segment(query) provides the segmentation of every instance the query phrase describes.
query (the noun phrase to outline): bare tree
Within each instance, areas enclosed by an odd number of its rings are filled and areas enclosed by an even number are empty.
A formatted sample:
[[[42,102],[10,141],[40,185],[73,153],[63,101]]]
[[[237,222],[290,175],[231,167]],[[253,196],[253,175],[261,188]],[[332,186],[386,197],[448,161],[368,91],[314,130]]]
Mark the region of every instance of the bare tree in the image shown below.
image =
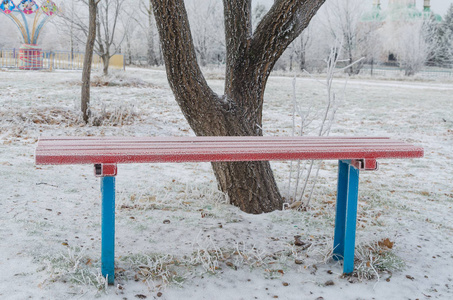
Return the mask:
[[[215,0],[191,0],[188,6],[188,12],[195,49],[199,61],[202,66],[206,66],[211,61],[215,61],[222,60],[225,55],[225,45],[224,36],[217,34],[224,30],[222,21],[223,17],[220,7],[219,1]]]
[[[131,25],[133,24],[129,22],[128,21],[128,25],[124,25],[125,31],[125,36],[126,48],[125,52],[126,58],[125,63],[126,61],[126,65],[128,65],[132,64],[132,40],[135,29],[135,27]]]
[[[425,19],[417,19],[401,20],[397,22],[390,22],[383,27],[383,33],[386,38],[385,44],[388,48],[389,52],[395,55],[400,66],[405,72],[405,76],[412,76],[421,70],[425,64],[434,54],[439,46],[432,38],[435,37],[436,29],[436,24],[433,24],[434,20],[429,18]]]
[[[75,42],[74,33],[74,22],[70,22],[69,25],[70,50],[71,55],[71,59],[73,59],[74,55]],[[71,1],[71,5],[70,16],[69,16],[71,20],[74,20],[74,1]]]
[[[367,34],[363,31],[365,27],[361,26],[361,18],[364,12],[366,2],[359,0],[331,0],[326,6],[326,25],[327,29],[331,34],[335,41],[343,40],[343,52],[350,66],[346,71],[350,74],[357,74],[360,70],[362,64],[352,64],[362,56],[360,49],[363,43],[363,39]]]
[[[434,35],[434,31],[430,27],[427,22],[417,22],[410,24],[406,24],[400,28],[400,38],[396,50],[397,57],[401,68],[405,70],[405,75],[410,76],[415,74],[421,70],[429,59],[435,45],[430,43],[429,38],[430,36]]]
[[[127,24],[127,21],[122,23],[120,21],[120,17],[122,17],[125,10],[122,5],[124,1],[118,0],[110,0],[100,2],[96,10],[98,15],[96,19],[97,24],[96,29],[97,30],[96,34],[95,51],[101,58],[103,62],[103,71],[106,76],[108,74],[108,70],[110,58],[118,52],[122,43],[125,38],[125,34],[126,30],[122,30],[120,37],[118,39],[117,35],[120,30],[118,27],[123,24]],[[66,12],[63,16],[63,22],[68,31],[71,32],[71,37],[83,43],[83,37],[87,38],[89,34],[89,29],[87,25],[86,12],[81,7],[89,7],[90,3],[90,0],[74,0],[74,4],[71,0],[71,6],[66,6]]]
[[[137,2],[138,12],[137,14],[137,10],[129,10],[127,19],[133,20],[133,22],[129,22],[127,26],[125,24],[126,32],[126,40],[128,48],[132,48],[132,44],[135,42],[136,45],[143,44],[142,36],[146,37],[146,58],[148,66],[152,66],[159,65],[159,60],[156,54],[155,47],[155,31],[157,30],[154,19],[153,13],[152,4],[151,0],[140,0]],[[136,32],[140,36],[140,40],[138,42],[137,40],[133,41],[133,33]],[[138,31],[134,30],[137,28],[141,30]],[[129,55],[132,56],[131,52]]]
[[[155,29],[154,18],[153,14],[152,1],[150,0],[140,0],[139,6],[140,10],[146,17],[146,22],[142,22],[142,20],[138,19],[134,16],[131,17],[136,21],[136,23],[140,27],[146,32],[147,46],[147,62],[149,66],[154,66],[159,64],[155,51],[155,45],[154,41]]]
[[[381,34],[380,36],[382,24],[381,22],[368,22],[366,23],[362,23],[359,30],[360,42],[358,49],[360,55],[365,58],[364,62],[368,63],[371,67],[371,75],[373,75],[373,69],[375,64],[380,61],[380,57],[384,51],[383,48]]]
[[[89,118],[90,87],[91,67],[95,40],[96,38],[96,25],[97,7],[100,1],[101,0],[89,0],[89,22],[87,38],[83,68],[82,77],[81,102],[81,110],[83,115],[83,119],[86,124]]]
[[[273,67],[286,48],[307,26],[325,0],[277,0],[258,25],[255,31],[252,30],[251,0],[223,0],[226,48],[226,71],[224,96],[217,95],[208,85],[198,65],[186,10],[183,0],[152,0],[154,12],[158,27],[167,73],[167,77],[177,102],[191,127],[198,136],[262,136],[262,121],[263,99],[266,84]],[[269,162],[214,162],[212,166],[221,190],[227,194],[232,204],[249,213],[258,213],[267,212],[282,208],[283,200],[278,190]]]
[[[61,5],[62,11],[65,13],[59,14],[58,18],[54,21],[57,27],[57,30],[61,32],[60,36],[69,38],[69,46],[72,56],[78,45],[85,45],[88,36],[89,28],[89,0],[75,0],[68,2],[63,2]]]
[[[118,42],[115,38],[118,29],[120,13],[121,13],[123,9],[122,4],[125,2],[121,0],[110,0],[102,2],[98,9],[97,26],[96,52],[99,54],[103,62],[103,71],[104,75],[107,75],[109,66],[110,58],[117,53],[125,37],[125,30]]]
[[[311,43],[312,42],[310,26],[308,26],[293,43],[294,51],[295,54],[297,58],[297,60],[299,64],[299,69],[302,71],[306,69],[307,50]]]

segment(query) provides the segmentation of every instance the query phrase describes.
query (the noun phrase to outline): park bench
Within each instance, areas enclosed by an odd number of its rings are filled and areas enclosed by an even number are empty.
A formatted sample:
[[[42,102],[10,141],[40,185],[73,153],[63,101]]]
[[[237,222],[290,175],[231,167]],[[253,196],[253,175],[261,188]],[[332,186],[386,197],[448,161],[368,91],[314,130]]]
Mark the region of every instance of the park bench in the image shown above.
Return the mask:
[[[37,165],[93,164],[95,175],[101,178],[102,208],[102,234],[101,265],[102,273],[112,285],[114,280],[115,198],[115,177],[117,173],[117,164],[129,163],[190,162],[297,160],[338,160],[339,164],[333,253],[333,258],[337,260],[343,259],[343,273],[353,273],[358,193],[359,170],[377,170],[377,159],[408,158],[423,157],[423,148],[400,141],[383,137],[249,137],[45,137],[39,139],[35,157]]]

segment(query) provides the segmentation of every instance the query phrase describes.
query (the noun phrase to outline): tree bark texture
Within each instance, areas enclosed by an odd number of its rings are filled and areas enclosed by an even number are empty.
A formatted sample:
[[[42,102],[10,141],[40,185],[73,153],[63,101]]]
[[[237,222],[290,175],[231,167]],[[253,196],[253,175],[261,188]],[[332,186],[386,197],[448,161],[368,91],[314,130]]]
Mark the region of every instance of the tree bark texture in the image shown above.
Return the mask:
[[[84,122],[87,123],[89,118],[90,87],[91,70],[93,54],[95,40],[96,38],[96,25],[97,5],[100,0],[89,0],[89,26],[87,38],[83,68],[82,77],[81,102],[81,109]]]
[[[207,136],[255,136],[262,135],[262,120],[263,98],[267,80],[274,65],[287,47],[303,30],[325,0],[277,0],[257,27],[252,33],[251,0],[223,0],[224,8],[226,45],[226,71],[224,96],[217,95],[208,85],[197,62],[187,14],[183,0],[151,0],[159,32],[169,84],[182,111],[196,135]],[[282,209],[283,201],[274,178],[269,162],[218,162],[212,164],[220,189],[227,194],[232,204],[249,213],[259,213]]]

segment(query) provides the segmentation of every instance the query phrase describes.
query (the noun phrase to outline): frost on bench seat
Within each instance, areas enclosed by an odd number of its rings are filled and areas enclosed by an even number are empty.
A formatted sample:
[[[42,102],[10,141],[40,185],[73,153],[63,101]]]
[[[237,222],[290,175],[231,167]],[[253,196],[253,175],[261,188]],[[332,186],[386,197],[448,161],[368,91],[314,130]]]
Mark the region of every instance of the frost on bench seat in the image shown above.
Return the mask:
[[[338,260],[343,260],[343,273],[351,273],[354,268],[354,256],[359,174],[359,170],[377,170],[377,159],[404,158],[423,157],[423,148],[408,144],[404,142],[383,137],[222,137],[216,137],[56,137],[39,138],[36,152],[36,164],[62,165],[67,164],[94,164],[95,175],[101,177],[102,207],[102,273],[112,285],[114,281],[115,197],[115,177],[117,173],[117,164],[126,163],[187,162],[250,161],[291,160],[339,160],[338,183],[333,257]]]

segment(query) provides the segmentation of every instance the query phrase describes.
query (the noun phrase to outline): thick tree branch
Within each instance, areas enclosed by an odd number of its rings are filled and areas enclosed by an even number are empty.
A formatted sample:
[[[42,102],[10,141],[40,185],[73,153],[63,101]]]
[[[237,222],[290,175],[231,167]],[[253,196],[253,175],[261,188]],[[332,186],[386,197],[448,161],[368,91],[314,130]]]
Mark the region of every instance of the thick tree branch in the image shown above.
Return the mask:
[[[247,51],[252,34],[251,7],[251,0],[223,0],[224,6],[225,37],[226,43],[226,84],[225,89],[226,91],[230,90],[235,71],[243,65],[246,51]]]
[[[184,5],[184,0],[151,0],[159,32],[167,73],[167,77],[176,99],[187,120],[197,135],[238,136],[262,135],[262,106],[266,80],[275,62],[290,42],[302,31],[317,9],[325,0],[278,0],[269,14],[258,27],[256,35],[252,35],[251,16],[251,0],[223,0],[224,5],[227,58],[227,67],[225,85],[225,97],[220,98],[209,88],[196,60],[196,54]],[[213,162],[212,166],[221,190],[227,194],[232,204],[239,206],[244,211],[254,213],[267,212],[282,208],[283,201],[272,173],[269,162]]]
[[[276,0],[273,6],[260,23],[251,36],[251,13],[250,0],[243,1],[237,0],[224,0],[225,30],[227,47],[227,64],[225,88],[226,99],[241,109],[243,117],[255,120],[257,125],[261,127],[263,98],[266,82],[274,65],[288,46],[308,25],[311,19],[325,0]]]
[[[98,3],[93,0],[90,0],[89,5],[89,27],[86,45],[82,76],[81,101],[81,109],[83,116],[84,123],[88,123],[89,115],[90,91],[90,85],[91,69],[94,45],[96,37],[96,23],[97,7]]]
[[[218,126],[218,119],[221,113],[218,109],[221,98],[211,90],[207,83],[197,62],[196,54],[191,33],[187,14],[183,0],[152,0],[154,14],[161,38],[168,80],[171,88],[182,111],[186,118],[197,135],[208,135],[203,124],[212,120],[214,128]],[[201,113],[202,111],[211,112],[216,112],[214,116]]]
[[[267,77],[270,73],[275,63],[285,50],[292,42],[308,25],[311,20],[325,0],[277,0],[269,11],[265,16],[257,27],[253,36],[251,43],[250,51],[251,59],[260,65],[260,71]]]

